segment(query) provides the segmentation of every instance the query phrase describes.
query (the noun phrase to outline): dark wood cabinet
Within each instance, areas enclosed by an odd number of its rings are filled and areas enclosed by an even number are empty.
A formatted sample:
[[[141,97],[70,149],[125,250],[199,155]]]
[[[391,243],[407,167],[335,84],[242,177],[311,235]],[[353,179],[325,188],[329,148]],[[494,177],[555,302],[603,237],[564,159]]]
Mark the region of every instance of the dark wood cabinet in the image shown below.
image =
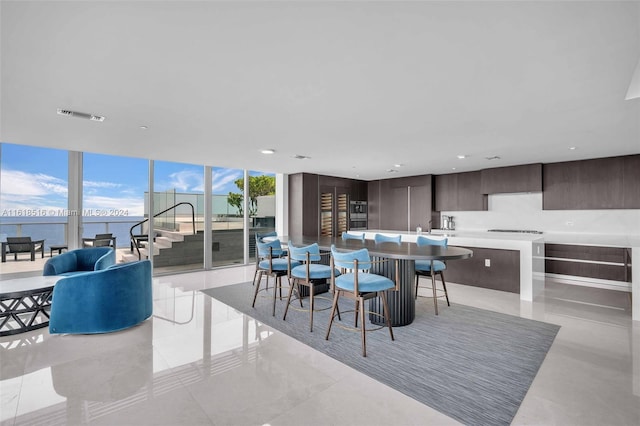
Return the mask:
[[[381,187],[381,182],[378,180],[368,182],[368,188],[367,195],[368,193],[367,220],[368,218],[367,227],[370,229],[381,229],[380,223],[381,219],[381,193],[380,195]]]
[[[543,165],[543,210],[615,209],[634,208],[640,208],[640,171],[640,155],[631,156],[606,158],[547,164]]]
[[[458,179],[457,210],[462,211],[477,211],[488,210],[488,203],[487,196],[481,193],[481,172],[479,171],[472,172],[458,173]]]
[[[451,261],[447,261],[447,268],[444,274],[445,282],[449,282],[486,288],[515,293],[520,293],[520,254],[518,250],[513,250],[493,249],[473,247],[464,247],[473,250],[473,257],[468,259]],[[490,267],[485,266],[486,259],[489,259]]]
[[[623,208],[628,209],[640,209],[640,155],[629,156],[624,157],[623,170]]]
[[[312,235],[319,236],[319,214],[320,210],[319,205],[319,194],[318,175],[305,173],[289,174],[289,235],[294,236]]]
[[[480,211],[488,209],[487,195],[481,193],[481,171],[476,171],[472,172],[467,172],[435,176],[434,184],[435,192],[435,211]]]
[[[428,229],[431,218],[432,202],[432,196],[431,179],[429,179],[427,184],[409,186],[409,207],[410,211],[409,216],[409,230],[414,230],[420,225],[424,231]]]
[[[543,167],[543,210],[562,209],[571,209],[571,206],[577,206],[580,202],[581,195],[575,190],[579,185],[579,176],[577,164],[570,162],[562,163],[545,164]]]
[[[552,274],[592,278],[626,282],[631,282],[631,249],[622,247],[609,247],[560,244],[545,244],[545,273]]]
[[[432,175],[420,175],[404,178],[388,179],[370,182],[368,190],[369,196],[369,229],[378,229],[404,231],[413,230],[420,224],[425,230],[431,217],[432,205]]]
[[[503,167],[481,170],[481,194],[509,193],[530,192],[542,192],[542,163],[517,166]]]
[[[366,201],[367,187],[367,182],[363,181],[306,173],[289,174],[289,236],[319,236],[323,227],[323,220],[329,220],[331,234],[339,235],[348,225],[348,210],[349,202],[355,195],[359,201]],[[331,208],[326,208],[328,202]],[[332,194],[328,198],[326,194]]]
[[[380,198],[378,208],[380,213],[379,220],[379,225],[378,229],[390,230],[407,231],[408,227],[408,196],[407,187],[403,185],[398,179],[386,179],[380,181]]]
[[[351,200],[358,201],[368,201],[368,182],[362,181],[356,180],[358,181],[351,181]]]
[[[452,211],[457,210],[457,174],[448,174],[446,175],[438,175],[434,177],[435,201],[435,211]]]

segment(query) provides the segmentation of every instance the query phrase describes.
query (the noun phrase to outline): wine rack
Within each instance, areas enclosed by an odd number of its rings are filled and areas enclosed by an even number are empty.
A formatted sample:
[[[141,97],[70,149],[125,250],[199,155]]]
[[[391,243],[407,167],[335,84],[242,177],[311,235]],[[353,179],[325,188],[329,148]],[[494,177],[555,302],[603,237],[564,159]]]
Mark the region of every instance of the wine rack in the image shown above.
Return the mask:
[[[321,203],[320,221],[321,219],[320,234],[322,236],[333,236],[333,208],[334,198],[333,193],[325,192],[321,194]]]
[[[348,212],[349,202],[347,194],[338,194],[337,203],[337,235],[342,235],[342,233],[348,231]]]

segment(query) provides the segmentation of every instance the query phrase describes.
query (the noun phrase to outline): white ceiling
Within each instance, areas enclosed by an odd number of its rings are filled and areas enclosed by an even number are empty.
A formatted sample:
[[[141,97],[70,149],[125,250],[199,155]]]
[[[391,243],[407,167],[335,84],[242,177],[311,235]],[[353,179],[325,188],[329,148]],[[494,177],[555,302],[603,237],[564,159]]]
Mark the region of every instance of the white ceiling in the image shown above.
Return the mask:
[[[640,153],[640,99],[623,100],[640,56],[640,2],[310,2],[130,1],[116,2],[1,1],[1,140],[6,142],[283,173],[310,172],[368,180],[409,175],[470,170],[536,162],[550,162]],[[56,115],[57,107],[106,116],[102,123]],[[275,148],[276,155],[260,155],[260,148]],[[295,154],[310,156],[307,160],[292,159]]]

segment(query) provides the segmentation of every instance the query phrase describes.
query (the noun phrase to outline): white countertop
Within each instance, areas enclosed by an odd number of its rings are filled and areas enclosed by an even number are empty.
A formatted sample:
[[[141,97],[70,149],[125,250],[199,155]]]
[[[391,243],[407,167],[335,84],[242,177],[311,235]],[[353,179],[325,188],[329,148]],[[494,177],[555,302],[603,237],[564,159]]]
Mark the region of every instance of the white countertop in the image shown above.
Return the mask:
[[[546,232],[542,234],[516,233],[504,232],[492,232],[476,230],[449,230],[433,229],[430,234],[423,231],[421,235],[428,236],[467,239],[481,239],[490,241],[531,242],[535,241],[553,244],[590,245],[608,247],[635,247],[640,248],[640,235],[629,235],[598,233],[585,234],[581,233],[564,233]],[[379,233],[391,235],[405,235],[414,237],[418,235],[415,231],[367,230],[364,233]]]
[[[544,239],[544,234],[513,233],[501,232],[473,231],[441,230],[437,229],[433,229],[430,234],[424,231],[420,234],[427,237],[431,236],[438,237],[473,239],[482,239],[498,241],[529,242]],[[410,236],[414,238],[418,235],[415,231],[401,231],[379,230],[367,230],[362,232],[369,234],[379,233],[389,235],[398,235],[398,234]]]
[[[630,235],[593,233],[591,234],[567,233],[550,233],[552,232],[543,234],[546,243],[581,245],[589,245],[609,247],[633,247],[640,248],[640,235]]]

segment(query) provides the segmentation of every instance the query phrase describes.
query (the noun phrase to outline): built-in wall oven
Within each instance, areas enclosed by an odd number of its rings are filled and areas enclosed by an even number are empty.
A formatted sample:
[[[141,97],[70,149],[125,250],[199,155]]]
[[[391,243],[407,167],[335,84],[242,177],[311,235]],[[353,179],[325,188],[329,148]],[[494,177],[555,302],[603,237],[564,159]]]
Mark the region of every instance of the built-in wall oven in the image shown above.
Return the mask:
[[[349,216],[349,229],[354,230],[358,230],[367,229],[368,225],[367,220],[367,201],[350,201]]]

